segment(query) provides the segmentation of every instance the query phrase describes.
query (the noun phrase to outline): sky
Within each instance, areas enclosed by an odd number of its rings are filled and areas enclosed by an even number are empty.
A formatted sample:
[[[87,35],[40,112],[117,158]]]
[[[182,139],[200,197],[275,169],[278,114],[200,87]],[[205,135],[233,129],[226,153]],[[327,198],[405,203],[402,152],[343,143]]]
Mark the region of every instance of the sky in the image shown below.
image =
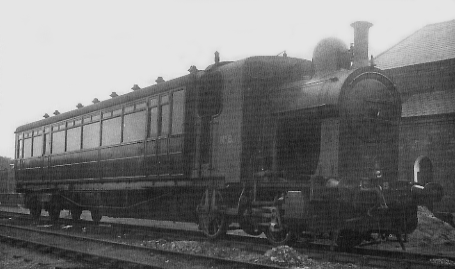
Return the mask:
[[[369,54],[374,56],[379,54],[426,25],[455,19],[455,0],[360,0],[327,1],[259,0],[234,0],[152,1],[80,0],[76,1],[26,0],[0,0],[0,156],[14,158],[14,131],[19,126],[42,119],[45,113],[51,115],[56,109],[62,113],[76,109],[76,104],[90,105],[93,99],[106,100],[113,91],[122,94],[130,92],[133,85],[137,84],[141,87],[152,85],[159,75],[168,80],[188,74],[188,69],[194,64],[200,71],[214,62],[214,52],[219,51],[221,61],[233,61],[259,55],[278,55],[285,51],[289,57],[311,59],[314,48],[321,39],[328,37],[336,37],[344,41],[348,47],[353,41],[353,30],[350,24],[361,19],[373,23],[369,36]]]

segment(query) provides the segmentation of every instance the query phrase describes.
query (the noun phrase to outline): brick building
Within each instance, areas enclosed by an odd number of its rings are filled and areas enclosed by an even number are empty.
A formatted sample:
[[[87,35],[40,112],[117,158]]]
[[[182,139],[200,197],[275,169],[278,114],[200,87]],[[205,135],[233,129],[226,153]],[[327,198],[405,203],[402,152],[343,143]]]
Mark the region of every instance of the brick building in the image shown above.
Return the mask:
[[[441,203],[435,205],[435,211],[455,212],[455,20],[429,25],[419,30],[378,56],[375,60],[376,65],[387,72],[392,78],[401,94],[403,104],[400,137],[400,180],[414,181],[425,184],[432,181],[440,183],[444,186],[445,195]]]

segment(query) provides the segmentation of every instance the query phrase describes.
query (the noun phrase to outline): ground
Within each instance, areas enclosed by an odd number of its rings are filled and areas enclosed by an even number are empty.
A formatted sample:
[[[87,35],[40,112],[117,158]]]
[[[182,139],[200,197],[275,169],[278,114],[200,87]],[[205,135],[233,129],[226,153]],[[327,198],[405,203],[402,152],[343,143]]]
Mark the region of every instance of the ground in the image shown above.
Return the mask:
[[[6,244],[0,243],[0,268],[3,269],[54,269],[59,268],[63,269],[90,268],[78,263],[71,261],[66,260],[49,255],[44,255],[38,252],[31,251],[27,249],[21,248],[16,248]]]

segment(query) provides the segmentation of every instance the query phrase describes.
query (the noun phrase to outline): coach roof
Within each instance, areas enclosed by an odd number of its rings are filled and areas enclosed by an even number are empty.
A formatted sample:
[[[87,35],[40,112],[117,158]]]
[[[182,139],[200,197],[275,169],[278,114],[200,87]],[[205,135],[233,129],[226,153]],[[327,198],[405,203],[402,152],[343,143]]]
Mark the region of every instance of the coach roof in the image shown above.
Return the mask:
[[[179,87],[183,85],[188,85],[188,82],[195,78],[195,74],[190,74],[165,82],[146,87],[117,97],[74,110],[59,114],[55,116],[51,117],[38,121],[27,124],[21,126],[16,129],[15,133],[26,131],[43,126],[49,125],[58,122],[79,116],[104,109],[110,107],[126,103],[155,94],[163,92],[170,89]]]

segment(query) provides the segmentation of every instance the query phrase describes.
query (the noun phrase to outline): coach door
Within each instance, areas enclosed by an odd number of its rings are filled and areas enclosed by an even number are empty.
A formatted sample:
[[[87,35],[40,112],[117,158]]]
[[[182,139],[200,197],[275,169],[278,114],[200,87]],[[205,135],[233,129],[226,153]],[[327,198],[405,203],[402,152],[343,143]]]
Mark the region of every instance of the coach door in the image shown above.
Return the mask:
[[[157,160],[158,162],[157,167],[158,171],[158,175],[163,176],[171,174],[169,167],[170,160],[169,159],[169,146],[170,124],[170,113],[169,94],[165,94],[160,96],[159,101],[159,107],[160,115],[158,129],[159,134],[157,140],[158,149],[157,156]]]
[[[182,175],[184,170],[183,163],[184,120],[185,110],[185,90],[180,88],[153,98],[149,101],[149,119],[150,125],[147,143],[147,174],[153,176],[175,176]]]
[[[222,88],[223,84],[221,72],[210,72],[201,77],[198,89],[198,105],[197,110],[199,118],[200,118],[199,135],[197,143],[198,145],[198,167],[200,175],[208,175],[207,171],[212,169],[212,155],[213,131],[215,123],[213,119],[217,115],[221,113],[222,105],[221,107],[222,97]]]

